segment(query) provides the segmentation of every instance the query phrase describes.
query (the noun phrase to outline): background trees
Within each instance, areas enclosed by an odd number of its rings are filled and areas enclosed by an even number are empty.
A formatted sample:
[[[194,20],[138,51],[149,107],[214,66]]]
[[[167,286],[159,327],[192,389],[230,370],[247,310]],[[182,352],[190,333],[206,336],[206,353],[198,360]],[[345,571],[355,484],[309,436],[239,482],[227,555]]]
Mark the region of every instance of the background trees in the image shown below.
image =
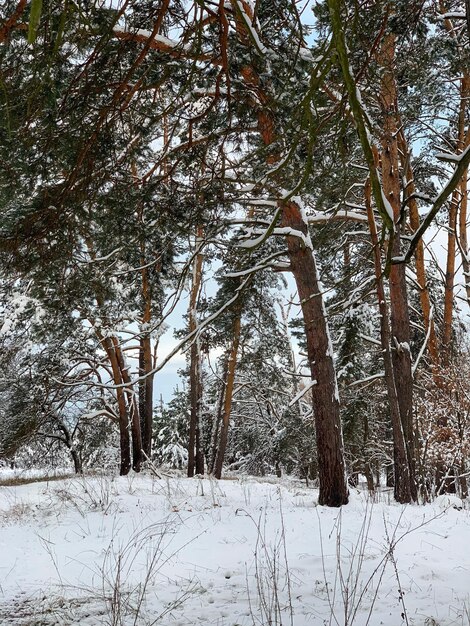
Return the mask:
[[[224,465],[253,472],[290,470],[319,479],[320,503],[335,506],[348,502],[346,476],[365,475],[370,489],[386,473],[398,500],[405,502],[441,490],[466,488],[464,396],[449,373],[466,358],[466,341],[457,341],[459,317],[455,304],[459,258],[467,270],[468,44],[464,3],[379,1],[354,6],[335,0],[315,4],[313,19],[296,1],[209,3],[128,1],[112,5],[79,5],[51,0],[47,3],[7,2],[0,12],[0,175],[3,342],[2,422],[3,454],[11,454],[33,436],[48,436],[75,453],[74,435],[85,455],[86,432],[119,431],[120,472],[138,471],[146,457],[186,465],[189,476],[209,470],[220,478]],[[188,352],[187,384],[167,409],[161,406],[154,376],[180,348]],[[187,319],[176,322],[179,346],[167,355],[160,354],[159,339],[183,308]],[[447,259],[436,262],[436,247],[429,244],[443,222],[447,230]],[[441,447],[455,452],[429,457],[428,448],[438,430]],[[437,397],[458,416],[448,421]],[[298,338],[293,345],[289,326],[295,326]]]

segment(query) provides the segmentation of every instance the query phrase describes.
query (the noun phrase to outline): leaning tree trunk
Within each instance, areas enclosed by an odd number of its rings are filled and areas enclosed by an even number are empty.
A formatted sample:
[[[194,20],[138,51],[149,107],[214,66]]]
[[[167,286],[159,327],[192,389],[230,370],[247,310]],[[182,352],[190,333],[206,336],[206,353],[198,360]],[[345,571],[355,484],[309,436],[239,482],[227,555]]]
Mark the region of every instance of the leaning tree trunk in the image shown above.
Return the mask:
[[[120,440],[120,475],[127,475],[131,468],[131,442],[129,428],[129,421],[125,394],[122,386],[123,382],[119,365],[112,340],[109,336],[104,337],[95,326],[95,331],[106,353],[111,366],[114,385],[117,387],[116,392],[116,396],[118,408]]]
[[[413,377],[410,344],[411,340],[405,264],[393,264],[390,271],[389,282],[392,340],[392,358],[394,378],[400,410],[401,421],[406,444],[411,486],[412,499],[417,500],[417,490],[415,476],[416,459],[415,436],[413,421]],[[401,256],[401,207],[399,170],[397,91],[395,77],[395,33],[390,33],[385,36],[378,58],[382,71],[379,101],[383,118],[380,158],[381,162],[383,193],[392,208],[395,227],[391,255],[395,257]]]
[[[119,341],[117,337],[112,337],[113,346],[119,366],[122,379],[128,399],[130,425],[132,436],[132,467],[135,472],[140,472],[141,466],[143,460],[142,445],[141,429],[139,409],[135,391],[133,388],[132,382]]]
[[[380,248],[371,201],[370,182],[365,187],[365,197],[369,227],[373,247],[377,294],[380,317],[380,333],[386,385],[392,427],[393,439],[394,479],[394,498],[401,503],[408,503],[412,501],[412,489],[405,441],[400,414],[400,410],[391,351],[391,344],[390,321],[382,275]]]
[[[303,240],[296,236],[287,236],[286,239],[291,270],[295,279],[301,305],[306,336],[308,360],[312,379],[312,398],[315,423],[320,488],[319,505],[340,506],[348,502],[348,491],[345,471],[339,399],[333,356],[333,349],[329,334],[324,304],[319,282],[316,264],[306,224],[299,206],[294,202],[287,202],[282,204],[282,226],[303,234]]]
[[[315,423],[320,488],[319,503],[328,506],[340,506],[348,502],[348,490],[345,469],[343,440],[339,408],[339,398],[333,356],[326,313],[318,279],[316,263],[306,223],[300,206],[294,201],[280,202],[282,226],[301,233],[304,239],[292,235],[285,237],[291,269],[295,280],[301,304],[306,338],[309,363],[312,379],[312,400]],[[271,100],[262,83],[256,69],[251,65],[245,65],[240,72],[244,82],[257,97],[252,100],[253,106],[258,112],[258,131],[265,146],[272,146],[276,139],[276,120],[269,104]],[[252,33],[247,31],[246,22],[241,18],[240,6],[232,0],[232,6],[237,17],[237,33],[241,42],[247,46],[252,46]],[[280,155],[275,151],[267,156],[267,161],[271,166],[280,161]],[[254,19],[252,6],[245,0],[241,0],[245,14]]]
[[[95,319],[90,318],[89,320],[94,330],[96,335],[108,358],[111,368],[113,381],[116,388],[116,397],[118,408],[118,417],[120,440],[120,475],[127,475],[131,468],[131,441],[129,429],[129,417],[125,394],[123,386],[123,380],[122,373],[118,357],[112,337],[103,335],[100,329],[102,325],[97,325]],[[96,252],[94,249],[94,245],[87,233],[82,233],[92,259],[96,259]],[[96,301],[99,309],[103,311],[104,305],[104,299],[100,288],[97,286],[95,294]]]
[[[232,343],[228,358],[226,379],[223,381],[225,389],[223,396],[223,405],[222,416],[219,440],[214,466],[213,474],[217,479],[221,478],[227,443],[235,380],[237,362],[241,331],[241,306],[239,305],[235,313],[232,332]]]

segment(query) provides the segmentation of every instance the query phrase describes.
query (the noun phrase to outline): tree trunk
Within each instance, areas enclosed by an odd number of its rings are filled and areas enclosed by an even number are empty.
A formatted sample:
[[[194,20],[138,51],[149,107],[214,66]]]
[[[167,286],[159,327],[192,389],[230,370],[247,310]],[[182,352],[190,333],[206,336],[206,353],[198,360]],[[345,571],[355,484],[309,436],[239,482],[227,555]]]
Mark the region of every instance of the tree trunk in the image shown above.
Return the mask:
[[[448,367],[451,361],[453,341],[453,326],[454,292],[455,264],[456,256],[456,232],[460,190],[455,190],[453,194],[449,209],[447,237],[447,252],[446,267],[444,287],[444,311],[442,353],[442,363],[444,368]]]
[[[390,322],[382,276],[380,248],[371,201],[370,183],[367,183],[365,191],[365,201],[367,209],[369,226],[374,253],[374,260],[378,301],[380,317],[380,333],[386,385],[391,419],[393,438],[394,478],[394,496],[397,502],[408,503],[412,501],[412,490],[410,479],[409,465],[400,413],[400,408],[395,380],[395,376],[391,351],[391,343]]]
[[[129,414],[130,420],[130,425],[132,436],[132,467],[135,472],[140,472],[141,466],[143,459],[141,430],[139,410],[138,404],[135,392],[132,386],[132,382],[128,371],[128,367],[125,361],[124,356],[117,337],[112,337],[113,345],[122,378],[122,382],[126,385],[125,392],[128,397]]]
[[[439,364],[439,350],[434,320],[431,313],[431,303],[427,284],[426,275],[424,253],[424,244],[421,239],[416,246],[415,257],[416,275],[420,291],[419,295],[424,324],[425,332],[429,331],[428,349],[430,357],[434,382],[440,385]],[[412,232],[416,232],[420,224],[418,205],[415,197],[413,197],[416,191],[414,180],[414,173],[409,159],[410,155],[405,135],[400,123],[400,129],[398,135],[398,142],[400,150],[400,157],[405,179],[407,182],[405,192],[405,198],[411,197],[407,204],[409,211],[409,219]]]
[[[223,384],[221,388],[221,392],[218,399],[213,425],[212,424],[211,442],[208,461],[208,473],[213,475],[217,453],[220,429],[224,404],[226,386],[225,381],[227,380],[229,359],[230,352],[229,352],[224,362],[224,367],[222,377]]]
[[[141,272],[142,288],[143,311],[141,329],[142,334],[140,340],[139,369],[140,375],[146,378],[139,383],[139,407],[141,430],[142,450],[149,459],[152,454],[153,418],[153,394],[154,376],[151,372],[153,368],[152,347],[152,341],[149,332],[149,328],[152,318],[152,295],[147,258],[145,240],[141,244],[141,262],[142,268]],[[161,269],[158,263],[155,269]]]
[[[468,170],[465,170],[461,185],[461,198],[459,220],[459,229],[460,241],[459,241],[462,260],[462,268],[464,276],[467,303],[470,305],[470,260],[468,244],[467,229],[468,194],[467,182],[468,174]]]
[[[73,446],[69,448],[73,461],[75,474],[83,474],[83,468],[81,459],[79,454],[76,449]]]
[[[469,267],[467,252],[466,218],[467,214],[467,169],[465,171],[460,184],[453,193],[449,209],[448,228],[447,258],[444,291],[444,306],[443,345],[441,359],[445,371],[449,370],[452,362],[453,344],[453,324],[455,273],[457,233],[457,225],[459,225],[460,247],[467,294],[469,293],[469,278],[467,274]],[[456,152],[460,153],[470,144],[470,129],[466,131],[465,126],[470,77],[466,72],[462,77],[460,83],[460,101],[457,131]],[[457,479],[452,472],[452,477],[446,478],[448,468],[442,463],[437,466],[436,485],[441,484],[440,493],[455,493],[457,489]],[[448,423],[448,417],[445,413],[438,421],[439,426],[445,428]],[[450,395],[452,385],[451,381],[444,381],[444,392]]]
[[[105,351],[110,362],[112,371],[114,384],[118,387],[116,390],[116,397],[118,406],[120,441],[120,475],[127,475],[131,468],[131,458],[130,449],[131,443],[130,439],[128,414],[126,401],[123,388],[121,386],[123,382],[119,365],[111,337],[103,337],[99,331],[95,327],[99,340]]]
[[[454,289],[457,222],[458,210],[460,206],[459,230],[464,272],[467,294],[469,290],[469,280],[468,273],[469,265],[466,228],[467,206],[467,169],[465,171],[460,184],[453,193],[449,209],[448,244],[447,249],[447,258],[445,282],[444,316],[443,339],[443,351],[442,360],[445,367],[449,366],[451,360],[452,346],[452,325],[454,305]],[[466,72],[462,77],[460,83],[460,101],[457,131],[456,153],[461,153],[470,144],[470,129],[465,129],[466,122],[467,102],[470,95],[470,75]]]
[[[152,369],[152,357],[151,338],[147,335],[140,338],[139,369],[140,375],[146,378],[139,383],[139,411],[141,423],[142,448],[148,458],[151,458],[152,452],[153,406],[153,389],[154,375],[149,373]]]
[[[415,477],[415,434],[413,424],[413,381],[410,345],[410,329],[405,264],[392,264],[389,280],[392,341],[392,359],[394,379],[400,411],[400,415],[406,446],[410,478],[411,496],[414,500],[418,499]],[[395,35],[390,33],[385,36],[378,59],[383,71],[379,99],[383,117],[381,145],[381,160],[383,193],[392,208],[395,227],[392,250],[392,256],[401,256],[401,226],[400,222],[401,212],[398,143],[397,102],[397,92],[395,78]]]
[[[296,236],[287,236],[286,241],[291,268],[296,284],[301,304],[306,336],[309,364],[314,385],[312,389],[312,399],[315,418],[320,490],[318,503],[328,506],[340,506],[348,502],[348,490],[346,478],[341,424],[339,410],[339,398],[333,356],[333,352],[326,315],[318,278],[316,264],[306,222],[300,207],[296,202],[290,201],[280,203],[282,225],[303,233],[305,241],[309,242],[308,247]],[[265,146],[271,146],[276,140],[276,124],[273,114],[268,105],[269,98],[254,67],[246,66],[240,71],[244,81],[258,96],[253,101],[253,106],[258,107],[258,130]],[[239,18],[237,22],[237,33],[241,42],[250,47],[252,39],[244,20]],[[273,152],[267,156],[267,163],[272,165],[279,162],[279,153]],[[253,10],[250,4],[242,0],[244,11],[254,20]],[[232,0],[235,15],[240,16],[240,7]]]
[[[74,468],[75,474],[83,474],[83,470],[82,461],[80,456],[77,450],[74,445],[72,436],[67,426],[62,422],[60,421],[58,425],[64,436],[63,440],[71,455],[74,464]]]
[[[215,461],[213,474],[217,479],[221,478],[224,459],[227,445],[229,425],[233,397],[238,351],[240,341],[241,329],[241,308],[238,306],[235,316],[232,333],[232,343],[228,359],[227,372],[227,376],[224,382],[225,389],[219,442]]]
[[[202,391],[202,372],[200,338],[196,335],[191,345],[190,354],[190,407],[191,405],[189,436],[188,461],[187,473],[188,477],[204,473],[204,459],[201,444],[201,435],[200,431],[201,425]],[[192,283],[189,304],[189,332],[193,333],[197,328],[197,305],[202,279],[203,254],[197,251],[193,262]],[[202,240],[203,233],[202,227],[198,226],[195,240],[196,252]]]
[[[97,325],[95,319],[89,319],[90,322],[93,327],[97,337],[105,352],[111,365],[113,380],[116,390],[116,397],[118,408],[118,416],[120,439],[120,475],[127,475],[131,468],[131,443],[129,429],[129,418],[124,390],[122,386],[123,382],[121,371],[113,340],[110,336],[104,336]],[[92,259],[96,259],[96,254],[93,243],[87,233],[82,233],[87,245],[89,253]],[[102,310],[104,306],[104,299],[98,286],[95,293],[98,309]]]
[[[294,236],[287,236],[286,239],[291,270],[295,279],[302,309],[307,345],[308,358],[313,385],[312,390],[312,398],[316,431],[316,437],[320,488],[319,504],[329,506],[340,506],[348,502],[348,492],[344,461],[342,434],[339,407],[339,399],[333,357],[333,348],[331,343],[322,294],[320,288],[316,264],[308,233],[308,228],[298,204],[294,202],[287,202],[282,204],[282,227],[287,227],[304,235],[304,239]]]

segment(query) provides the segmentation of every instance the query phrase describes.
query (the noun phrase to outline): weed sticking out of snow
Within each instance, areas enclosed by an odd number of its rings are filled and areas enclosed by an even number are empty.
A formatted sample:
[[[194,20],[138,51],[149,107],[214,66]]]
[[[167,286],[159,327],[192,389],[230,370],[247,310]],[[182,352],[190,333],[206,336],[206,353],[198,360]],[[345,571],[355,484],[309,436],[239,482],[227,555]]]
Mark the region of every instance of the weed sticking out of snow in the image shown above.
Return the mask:
[[[236,480],[218,481],[211,478],[145,474],[128,477],[89,476],[50,483],[39,482],[0,488],[0,625],[114,626],[187,625],[242,626],[427,626],[470,626],[469,605],[470,556],[465,549],[470,537],[470,512],[453,502],[436,499],[431,505],[406,507],[389,502],[389,495],[352,492],[350,504],[340,510],[317,506],[318,492],[297,481],[272,478],[266,481],[246,476]]]
[[[118,494],[115,488],[113,479],[102,475],[93,478],[79,477],[66,482],[64,486],[53,489],[53,495],[61,502],[63,506],[75,508],[80,514],[84,518],[89,511],[99,511],[107,515],[113,512],[117,505],[116,498]]]
[[[162,568],[167,562],[175,558],[179,549],[174,552],[170,549],[171,540],[167,536],[170,530],[166,524],[149,526],[133,534],[125,544],[116,544],[112,539],[105,552],[99,571],[99,580],[103,599],[107,607],[105,625],[110,626],[123,626],[128,623],[145,626],[159,623],[167,615],[180,608],[188,597],[197,591],[198,585],[194,580],[186,581],[186,584],[179,584],[173,600],[162,605],[155,612],[155,604],[149,601],[151,595],[156,595],[156,587],[163,585],[171,586],[172,582],[164,577],[159,580]],[[95,588],[90,588],[90,596]]]

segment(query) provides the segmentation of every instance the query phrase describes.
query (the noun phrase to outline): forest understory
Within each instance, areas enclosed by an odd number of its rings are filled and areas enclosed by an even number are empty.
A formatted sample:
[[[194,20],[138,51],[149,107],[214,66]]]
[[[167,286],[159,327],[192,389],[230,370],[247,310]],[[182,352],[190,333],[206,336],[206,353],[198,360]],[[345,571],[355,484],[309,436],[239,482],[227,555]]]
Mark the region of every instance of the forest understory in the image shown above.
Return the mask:
[[[0,4],[0,476],[0,622],[22,624],[129,624],[308,625],[469,626],[469,603],[470,353],[470,263],[468,199],[470,155],[470,0],[4,0]],[[27,476],[50,476],[58,467],[74,474],[31,483]]]
[[[470,603],[468,586],[470,563],[468,549],[470,509],[454,496],[442,496],[430,506],[397,505],[390,490],[381,490],[372,497],[364,487],[351,490],[349,506],[338,509],[318,506],[318,491],[299,480],[234,476],[221,481],[199,478],[189,479],[173,471],[160,479],[150,475],[118,477],[103,474],[48,481],[43,473],[2,470],[0,492],[0,624],[20,626],[128,626],[213,624],[219,626],[306,626],[310,625],[373,626],[468,626]],[[15,481],[33,475],[35,482],[16,486]]]

